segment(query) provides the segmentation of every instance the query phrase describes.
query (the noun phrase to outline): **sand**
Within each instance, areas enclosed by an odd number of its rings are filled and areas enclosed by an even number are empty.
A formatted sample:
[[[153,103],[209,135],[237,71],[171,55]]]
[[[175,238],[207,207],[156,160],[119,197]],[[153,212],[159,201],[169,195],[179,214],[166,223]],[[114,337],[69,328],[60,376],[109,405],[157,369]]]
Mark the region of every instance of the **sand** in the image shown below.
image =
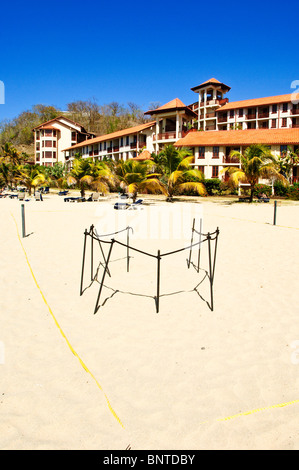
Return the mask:
[[[143,210],[131,212],[129,221],[136,229],[130,236],[131,245],[152,254],[174,250],[188,245],[194,210],[202,212],[204,232],[220,229],[214,283],[214,311],[209,308],[209,284],[204,275],[208,260],[206,243],[202,245],[200,273],[186,266],[187,251],[161,259],[161,293],[174,294],[161,296],[159,314],[155,311],[156,259],[133,252],[130,261],[130,273],[126,271],[126,249],[117,245],[111,256],[111,278],[106,277],[99,310],[93,314],[100,283],[90,283],[89,256],[86,262],[85,291],[80,297],[80,282],[84,231],[93,224],[105,233],[128,222],[127,216],[112,209],[116,198],[96,203],[66,203],[56,194],[50,194],[41,201],[25,201],[26,237],[22,238],[21,201],[0,198],[1,221],[0,371],[0,449],[5,450],[76,449],[123,450],[130,446],[132,450],[269,449],[299,449],[299,332],[298,283],[299,261],[299,202],[281,202],[277,208],[277,225],[273,226],[273,202],[266,204],[233,203],[228,199],[192,199],[168,204],[160,197],[146,196]],[[163,231],[170,219],[170,205],[180,217],[184,216],[185,229],[182,238],[170,234],[167,240]],[[153,224],[144,231],[144,215],[163,207],[163,225],[157,230],[160,240],[151,232]],[[101,261],[98,246],[94,259]],[[192,289],[200,282],[199,295]],[[118,238],[126,243],[125,233]]]

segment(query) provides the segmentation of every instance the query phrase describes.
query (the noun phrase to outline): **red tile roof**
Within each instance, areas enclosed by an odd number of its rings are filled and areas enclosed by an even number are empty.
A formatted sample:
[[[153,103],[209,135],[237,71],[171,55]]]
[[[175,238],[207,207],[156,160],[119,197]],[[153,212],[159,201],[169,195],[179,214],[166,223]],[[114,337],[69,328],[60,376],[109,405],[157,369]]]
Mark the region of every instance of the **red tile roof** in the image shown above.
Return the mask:
[[[206,87],[206,86],[211,84],[212,85],[221,85],[221,88],[227,90],[225,91],[229,91],[231,88],[218,80],[214,78],[212,78],[208,80],[197,86],[191,88],[192,91],[196,91],[197,89]]]
[[[260,98],[253,99],[231,102],[226,104],[220,108],[217,109],[218,112],[226,111],[231,109],[253,107],[265,105],[276,104],[287,102],[291,102],[292,96],[291,94],[284,94],[286,95],[282,95]]]
[[[151,122],[143,124],[138,125],[130,128],[125,129],[108,134],[107,134],[90,139],[88,139],[71,147],[64,149],[64,151],[69,150],[75,150],[75,149],[83,147],[87,145],[90,145],[102,142],[109,140],[112,140],[116,138],[137,133],[149,128],[156,124],[156,121],[151,121]]]
[[[151,156],[151,154],[148,150],[144,149],[140,154],[133,158],[133,160],[138,161],[153,160]]]
[[[53,126],[54,125],[42,125],[37,129],[49,129],[59,131],[59,129],[58,128]]]
[[[71,120],[65,116],[64,115],[60,115],[55,118],[45,122],[34,128],[33,129],[33,130],[41,128],[41,127],[54,122],[57,121],[61,122],[60,121],[60,119],[63,119],[77,126],[82,127],[80,128],[86,132],[84,128],[81,124]]]
[[[202,131],[190,132],[183,138],[178,140],[174,146],[183,147],[210,146],[250,145],[253,144],[275,145],[284,144],[299,144],[299,128],[288,128],[284,129],[256,129],[240,130],[218,131]]]
[[[145,115],[162,114],[169,111],[180,110],[185,110],[185,112],[192,115],[197,116],[194,112],[179,99],[175,97],[175,99],[165,104],[158,108],[151,110],[147,111],[144,113]]]

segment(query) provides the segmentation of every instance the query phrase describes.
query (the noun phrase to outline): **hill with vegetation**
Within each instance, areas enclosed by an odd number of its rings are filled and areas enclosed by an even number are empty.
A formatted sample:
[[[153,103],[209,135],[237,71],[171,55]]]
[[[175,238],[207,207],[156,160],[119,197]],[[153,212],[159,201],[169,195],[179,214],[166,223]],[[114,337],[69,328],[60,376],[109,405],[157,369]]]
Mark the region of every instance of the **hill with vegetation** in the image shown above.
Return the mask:
[[[67,104],[66,112],[54,106],[45,105],[39,104],[35,105],[29,110],[21,112],[18,116],[11,120],[3,120],[0,124],[0,146],[9,142],[19,151],[26,154],[32,158],[34,154],[34,150],[33,146],[34,140],[33,128],[58,116],[64,115],[70,119],[81,124],[88,131],[100,136],[146,122],[148,119],[144,117],[144,113],[137,104],[130,102],[124,106],[115,101],[105,105],[99,105],[95,100],[83,101],[78,100]]]

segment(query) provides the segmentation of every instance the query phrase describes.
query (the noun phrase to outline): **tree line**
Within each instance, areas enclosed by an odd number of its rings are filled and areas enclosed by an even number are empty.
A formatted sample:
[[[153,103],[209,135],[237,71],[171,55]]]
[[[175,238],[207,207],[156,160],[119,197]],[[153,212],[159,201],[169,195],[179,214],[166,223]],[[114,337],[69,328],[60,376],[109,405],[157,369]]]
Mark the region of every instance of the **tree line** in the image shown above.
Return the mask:
[[[40,185],[45,185],[62,189],[70,188],[79,189],[83,197],[86,189],[103,193],[112,192],[128,192],[135,200],[138,193],[164,194],[167,201],[173,201],[174,196],[183,194],[204,196],[209,194],[209,183],[213,181],[205,179],[203,173],[193,166],[194,158],[192,151],[186,148],[177,148],[172,145],[166,145],[158,154],[152,153],[150,158],[144,162],[133,159],[115,161],[106,157],[103,161],[80,157],[79,153],[73,161],[71,170],[61,163],[57,163],[52,167],[28,164],[26,160],[26,154],[21,153],[10,143],[6,143],[1,147],[0,158],[0,188],[12,189],[20,185],[24,185],[30,194]],[[221,172],[227,176],[227,182],[219,181],[231,194],[235,192],[239,183],[250,183],[250,201],[252,202],[260,179],[268,179],[279,182],[286,187],[291,186],[293,167],[299,165],[299,154],[289,149],[283,157],[277,158],[271,154],[270,148],[261,145],[251,145],[242,152],[235,151],[231,152],[231,159],[239,165],[225,167]]]

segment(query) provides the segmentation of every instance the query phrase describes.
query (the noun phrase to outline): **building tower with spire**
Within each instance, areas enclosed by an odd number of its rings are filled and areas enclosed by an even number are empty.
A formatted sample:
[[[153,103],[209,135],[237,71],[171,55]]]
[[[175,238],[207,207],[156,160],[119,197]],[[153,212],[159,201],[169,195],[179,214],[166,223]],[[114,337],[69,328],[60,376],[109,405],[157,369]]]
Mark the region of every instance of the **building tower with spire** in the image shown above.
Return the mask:
[[[198,106],[197,110],[195,109],[198,113],[198,129],[203,131],[214,130],[218,130],[216,110],[228,102],[228,98],[223,98],[223,95],[229,91],[230,87],[221,82],[214,78],[212,78],[199,85],[190,89],[198,94]]]

